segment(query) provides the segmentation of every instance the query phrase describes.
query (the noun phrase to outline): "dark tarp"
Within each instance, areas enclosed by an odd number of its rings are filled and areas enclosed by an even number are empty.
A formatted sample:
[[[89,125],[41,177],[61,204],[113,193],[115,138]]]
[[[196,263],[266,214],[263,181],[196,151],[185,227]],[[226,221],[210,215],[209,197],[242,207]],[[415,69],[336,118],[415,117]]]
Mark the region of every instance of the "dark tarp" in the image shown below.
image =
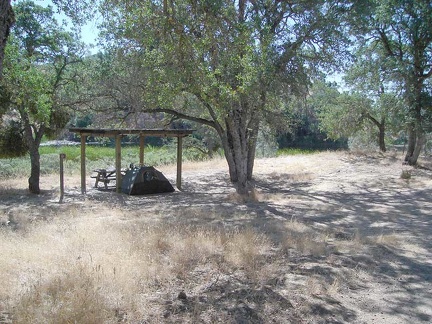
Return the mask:
[[[134,195],[171,192],[175,191],[173,187],[170,183],[161,172],[150,166],[144,166],[142,167],[132,168],[126,172],[122,179],[122,183],[121,188],[122,192],[127,194]]]

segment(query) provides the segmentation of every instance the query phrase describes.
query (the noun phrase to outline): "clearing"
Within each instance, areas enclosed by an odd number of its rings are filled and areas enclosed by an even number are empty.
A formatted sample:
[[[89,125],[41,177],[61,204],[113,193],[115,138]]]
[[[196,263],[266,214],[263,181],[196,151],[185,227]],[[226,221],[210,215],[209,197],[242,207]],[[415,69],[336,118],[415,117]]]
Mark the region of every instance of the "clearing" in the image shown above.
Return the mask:
[[[38,196],[27,194],[27,179],[0,180],[0,275],[3,279],[0,294],[0,323],[48,322],[107,323],[360,323],[432,323],[432,171],[423,159],[423,168],[403,167],[400,156],[327,152],[314,154],[257,159],[255,164],[256,202],[239,203],[229,182],[226,163],[222,160],[183,164],[183,192],[145,196],[129,196],[92,188],[93,179],[88,178],[88,195],[80,195],[80,179],[78,174],[65,176],[66,192],[63,204],[59,204],[58,176],[45,176],[41,181],[42,194]],[[175,165],[158,168],[174,183]]]

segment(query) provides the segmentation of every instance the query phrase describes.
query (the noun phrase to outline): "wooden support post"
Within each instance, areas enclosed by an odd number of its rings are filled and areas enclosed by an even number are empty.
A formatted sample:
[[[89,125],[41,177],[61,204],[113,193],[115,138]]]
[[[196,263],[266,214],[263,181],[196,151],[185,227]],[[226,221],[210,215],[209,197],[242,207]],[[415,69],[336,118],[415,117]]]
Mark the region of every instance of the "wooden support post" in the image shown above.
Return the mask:
[[[115,159],[116,177],[116,192],[121,192],[121,135],[116,135],[115,140],[115,145],[116,143],[115,150]]]
[[[140,149],[139,156],[140,162],[140,166],[144,166],[144,151],[145,141],[145,137],[142,135],[140,135]]]
[[[60,159],[60,194],[59,203],[61,203],[63,202],[64,194],[64,159],[66,158],[66,154],[62,153],[59,155]]]
[[[176,185],[179,190],[181,190],[182,171],[182,138],[183,137],[179,136],[177,138],[177,170]]]
[[[85,154],[86,148],[86,136],[82,134],[81,135],[81,193],[84,194],[86,193],[86,152]]]

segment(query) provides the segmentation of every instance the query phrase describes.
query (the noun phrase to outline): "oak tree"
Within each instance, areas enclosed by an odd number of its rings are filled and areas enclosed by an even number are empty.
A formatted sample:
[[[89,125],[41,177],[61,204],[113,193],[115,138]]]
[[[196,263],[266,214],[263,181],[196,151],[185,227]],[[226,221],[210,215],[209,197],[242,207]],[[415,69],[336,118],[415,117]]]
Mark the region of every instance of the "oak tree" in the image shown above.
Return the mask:
[[[352,27],[360,42],[367,47],[377,46],[383,54],[382,66],[387,66],[386,72],[390,75],[393,83],[401,89],[407,110],[408,147],[405,161],[415,166],[422,147],[425,142],[428,116],[432,114],[431,101],[432,95],[428,87],[432,74],[432,3],[428,0],[361,0],[353,3]]]
[[[134,66],[134,76],[126,81],[128,88],[135,87],[141,96],[136,109],[165,113],[206,125],[215,129],[221,141],[229,168],[230,178],[239,194],[247,195],[251,189],[255,153],[258,133],[264,122],[279,122],[283,120],[282,107],[286,97],[306,92],[311,70],[324,62],[330,62],[336,54],[342,52],[341,15],[345,8],[337,1],[288,1],[247,0],[233,1],[224,0],[210,1],[184,0],[162,1],[129,1],[106,0],[102,4],[104,21],[103,32],[111,50],[117,50],[119,59],[130,60]]]
[[[12,119],[19,122],[22,128],[31,163],[31,173],[29,179],[29,190],[33,193],[40,193],[40,163],[39,146],[44,135],[49,135],[65,126],[69,118],[67,107],[63,102],[64,92],[70,84],[76,82],[77,75],[70,72],[71,65],[80,61],[83,48],[76,35],[66,31],[57,22],[51,7],[44,8],[30,1],[25,1],[17,4],[14,8],[16,16],[16,23],[12,30],[11,37],[7,43],[2,86],[2,106],[7,108]]]

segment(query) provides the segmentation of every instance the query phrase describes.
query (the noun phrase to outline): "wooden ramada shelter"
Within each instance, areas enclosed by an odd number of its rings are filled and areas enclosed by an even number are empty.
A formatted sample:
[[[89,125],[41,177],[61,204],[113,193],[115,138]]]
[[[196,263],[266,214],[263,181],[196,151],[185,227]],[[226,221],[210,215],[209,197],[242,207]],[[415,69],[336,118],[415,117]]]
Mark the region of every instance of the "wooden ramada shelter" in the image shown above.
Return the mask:
[[[81,141],[81,192],[86,194],[86,142],[87,136],[110,137],[115,139],[115,158],[116,180],[116,191],[121,192],[121,140],[124,135],[139,135],[139,160],[140,165],[144,165],[144,151],[145,137],[177,137],[177,168],[176,185],[178,189],[181,189],[182,156],[182,138],[193,133],[193,130],[155,129],[101,129],[79,128],[70,128],[69,131],[80,135]]]

